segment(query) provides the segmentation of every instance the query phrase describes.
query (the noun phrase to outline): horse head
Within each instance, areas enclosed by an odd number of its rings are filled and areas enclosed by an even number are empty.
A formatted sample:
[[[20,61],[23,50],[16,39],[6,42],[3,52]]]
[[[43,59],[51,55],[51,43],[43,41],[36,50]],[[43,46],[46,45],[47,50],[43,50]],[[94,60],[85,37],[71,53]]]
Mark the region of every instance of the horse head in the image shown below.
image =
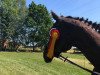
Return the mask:
[[[60,54],[60,53],[70,49],[71,48],[73,44],[72,41],[73,37],[72,33],[74,28],[73,28],[72,24],[71,24],[67,22],[65,24],[64,17],[63,16],[59,17],[61,16],[57,16],[54,12],[51,12],[54,20],[56,21],[52,27],[51,26],[50,34],[50,38],[48,44],[45,49],[44,52],[44,60],[47,62],[51,62],[54,57],[58,57]]]

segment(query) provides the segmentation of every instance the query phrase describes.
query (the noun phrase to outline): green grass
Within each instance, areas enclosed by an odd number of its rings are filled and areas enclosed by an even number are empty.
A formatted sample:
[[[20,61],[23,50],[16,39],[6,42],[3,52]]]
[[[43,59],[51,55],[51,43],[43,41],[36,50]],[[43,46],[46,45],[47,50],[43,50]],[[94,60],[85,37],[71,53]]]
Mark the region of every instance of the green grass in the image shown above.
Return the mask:
[[[42,53],[37,53],[21,52],[20,53],[14,52],[0,52],[0,75],[91,75],[91,74],[83,70],[82,70],[79,68],[68,63],[63,63],[65,62],[58,60],[60,59],[55,59],[51,62],[53,63],[48,63],[48,64],[44,62],[43,56]],[[80,56],[80,60],[81,59],[81,55],[78,56],[78,59],[77,56],[78,55],[72,55],[72,57],[76,59],[76,57],[78,60]],[[67,55],[65,54],[64,54],[65,56]]]

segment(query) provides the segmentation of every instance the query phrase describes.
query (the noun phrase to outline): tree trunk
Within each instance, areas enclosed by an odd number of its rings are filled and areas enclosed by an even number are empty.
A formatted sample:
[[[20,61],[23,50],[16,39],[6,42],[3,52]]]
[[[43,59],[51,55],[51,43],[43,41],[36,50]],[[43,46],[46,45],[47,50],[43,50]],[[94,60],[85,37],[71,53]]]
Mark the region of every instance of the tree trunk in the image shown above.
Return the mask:
[[[35,50],[34,41],[33,43],[33,48],[32,52],[36,51]]]

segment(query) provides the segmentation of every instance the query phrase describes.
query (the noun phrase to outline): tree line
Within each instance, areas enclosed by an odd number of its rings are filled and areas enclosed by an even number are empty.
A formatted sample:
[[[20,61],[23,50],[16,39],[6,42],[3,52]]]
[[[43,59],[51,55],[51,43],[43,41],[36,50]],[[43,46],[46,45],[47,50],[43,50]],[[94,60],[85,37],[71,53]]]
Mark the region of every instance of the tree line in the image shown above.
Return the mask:
[[[12,49],[12,50],[16,48],[16,44],[17,46],[20,45],[28,46],[33,46],[33,50],[34,52],[34,47],[37,46],[42,47],[46,45],[47,43],[47,41],[49,37],[49,32],[48,32],[53,23],[51,18],[50,14],[45,6],[41,4],[35,4],[32,0],[32,2],[29,6],[28,8],[26,5],[26,0],[0,0],[1,1],[0,4],[0,50],[2,50],[6,48],[7,47],[6,45],[9,45],[10,49]],[[5,46],[4,45],[5,42]]]

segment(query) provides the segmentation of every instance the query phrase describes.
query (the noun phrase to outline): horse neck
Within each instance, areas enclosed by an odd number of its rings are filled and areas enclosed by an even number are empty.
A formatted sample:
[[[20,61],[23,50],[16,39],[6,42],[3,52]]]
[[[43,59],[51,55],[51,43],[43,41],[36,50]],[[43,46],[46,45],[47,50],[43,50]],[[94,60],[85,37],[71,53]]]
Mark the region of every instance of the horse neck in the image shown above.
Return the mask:
[[[95,46],[99,46],[100,49],[100,34],[93,29],[92,28],[92,27],[85,24],[85,23],[77,21],[80,22],[76,24],[80,24],[78,26],[80,30],[78,31],[77,27],[76,30],[77,31],[79,32],[75,34],[78,34],[75,36],[78,40],[79,41],[80,41],[80,43],[86,42],[84,43],[89,45],[90,46],[91,46],[92,50],[93,49],[95,48],[92,48],[93,46],[97,47]],[[81,40],[79,40],[80,38]]]
[[[79,46],[80,46],[81,49],[87,50],[91,50],[96,51],[97,49],[100,53],[99,49],[100,51],[100,35],[96,33],[93,32],[95,31],[91,31],[85,28],[83,28],[82,32],[80,31],[77,33],[76,34],[74,37],[76,39],[74,40],[76,45]]]
[[[73,38],[75,42],[74,41],[75,46],[79,48],[79,50],[81,50],[84,55],[85,55],[88,60],[90,60],[90,62],[94,65],[96,65],[95,62],[98,61],[98,57],[100,57],[100,34],[95,31],[90,27],[89,27],[86,25],[82,26],[81,24],[80,27],[80,31],[76,31],[79,32],[75,34],[77,35],[73,36],[75,38]],[[95,60],[97,61],[94,61]]]

